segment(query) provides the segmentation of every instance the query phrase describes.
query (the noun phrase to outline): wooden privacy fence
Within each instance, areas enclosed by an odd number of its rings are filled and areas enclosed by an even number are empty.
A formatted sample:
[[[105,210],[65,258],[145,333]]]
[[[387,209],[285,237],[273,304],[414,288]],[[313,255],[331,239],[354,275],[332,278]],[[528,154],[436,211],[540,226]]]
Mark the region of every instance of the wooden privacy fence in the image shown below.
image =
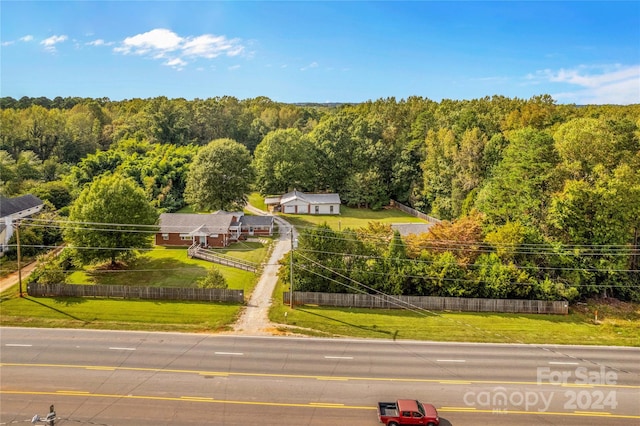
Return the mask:
[[[408,296],[398,296],[367,294],[323,293],[315,292],[294,292],[294,305],[310,304],[322,306],[391,309],[403,309],[410,308],[443,311],[486,312],[512,313],[555,314],[568,314],[568,301],[554,301],[507,299],[460,298],[454,297]],[[290,304],[289,292],[284,292],[284,304]]]
[[[48,285],[30,284],[27,288],[28,295],[35,297],[84,297],[107,298],[140,299],[165,300],[210,301],[244,303],[244,290],[188,288],[148,287],[117,285],[86,285],[52,284]]]
[[[394,200],[390,200],[391,206],[396,208],[404,212],[413,216],[424,220],[430,223],[436,224],[441,222],[441,220],[427,215],[414,209],[410,207],[400,203]]]

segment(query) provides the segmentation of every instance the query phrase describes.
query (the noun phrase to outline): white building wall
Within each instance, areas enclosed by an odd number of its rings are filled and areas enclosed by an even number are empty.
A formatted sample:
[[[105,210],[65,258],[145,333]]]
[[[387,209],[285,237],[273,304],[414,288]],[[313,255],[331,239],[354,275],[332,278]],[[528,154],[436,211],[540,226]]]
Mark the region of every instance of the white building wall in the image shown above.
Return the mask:
[[[314,213],[316,211],[314,206],[312,206],[311,210],[312,214],[340,214],[339,205],[330,205],[324,204],[318,206],[318,213]],[[331,207],[333,207],[333,211],[331,211]]]

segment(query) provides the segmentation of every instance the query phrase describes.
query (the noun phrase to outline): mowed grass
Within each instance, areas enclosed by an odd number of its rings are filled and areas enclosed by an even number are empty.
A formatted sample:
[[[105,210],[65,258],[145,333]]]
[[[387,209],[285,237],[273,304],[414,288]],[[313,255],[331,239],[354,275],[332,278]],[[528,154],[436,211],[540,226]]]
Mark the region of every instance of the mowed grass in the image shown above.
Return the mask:
[[[569,315],[535,315],[482,313],[426,312],[418,313],[402,310],[379,310],[298,306],[292,309],[282,301],[283,285],[278,285],[274,295],[270,316],[282,334],[297,334],[327,337],[349,337],[382,339],[540,344],[578,344],[640,347],[640,304],[634,304],[624,312],[597,305],[579,311],[573,308]],[[2,294],[0,302],[0,326],[15,326],[116,329],[215,333],[228,330],[238,317],[242,308],[238,305],[198,302],[119,300],[80,298],[17,298],[17,285]],[[598,322],[592,316],[595,309],[600,311]]]
[[[187,288],[197,286],[197,280],[205,276],[212,267],[217,268],[225,278],[229,289],[244,290],[247,297],[257,282],[258,274],[189,257],[185,248],[174,248],[156,247],[152,250],[145,252],[125,269],[121,270],[93,269],[88,269],[71,273],[66,281],[70,284],[125,285],[140,286],[167,287]],[[241,243],[236,247],[226,249],[220,253],[253,261],[260,261],[265,255],[268,249],[265,245],[258,243]]]
[[[593,311],[598,308],[602,313],[605,309],[596,307],[584,312],[573,310],[567,315],[548,315],[444,312],[429,311],[417,312],[402,310],[380,310],[320,307],[307,305],[290,308],[282,303],[282,289],[279,285],[278,296],[270,312],[270,320],[281,325],[282,333],[294,333],[321,336],[446,341],[541,344],[580,344],[589,345],[640,346],[640,305],[636,304],[630,312],[612,311],[596,323],[593,317]]]
[[[356,229],[366,227],[369,222],[379,222],[387,224],[400,223],[428,223],[425,221],[407,214],[397,209],[389,208],[377,211],[366,209],[359,209],[340,206],[341,215],[318,215],[296,214],[278,214],[284,219],[291,223],[295,226],[300,228],[309,227],[326,224],[333,230]]]
[[[217,332],[227,330],[239,315],[243,306],[235,304],[196,302],[129,300],[78,298],[47,298],[17,297],[17,288],[13,287],[2,294],[0,305],[0,326],[20,326],[50,328],[78,328],[124,330],[168,331],[187,332]]]

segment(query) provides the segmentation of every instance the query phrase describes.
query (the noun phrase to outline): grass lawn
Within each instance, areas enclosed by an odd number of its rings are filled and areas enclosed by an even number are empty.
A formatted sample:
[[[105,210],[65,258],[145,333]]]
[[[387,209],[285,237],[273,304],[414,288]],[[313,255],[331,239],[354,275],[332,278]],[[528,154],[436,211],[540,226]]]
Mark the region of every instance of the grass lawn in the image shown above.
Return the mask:
[[[73,284],[133,285],[138,286],[173,287],[194,287],[197,280],[205,275],[214,265],[226,279],[229,289],[243,290],[248,298],[259,277],[257,274],[226,266],[188,257],[186,248],[175,248],[155,247],[154,249],[146,252],[133,262],[127,270],[95,270],[77,271],[69,275],[67,282]],[[246,259],[265,255],[267,248],[258,243],[246,243],[238,256]],[[230,256],[233,250],[228,248],[226,255]],[[251,249],[263,254],[250,253]]]
[[[345,336],[369,338],[480,342],[543,344],[572,344],[630,346],[640,346],[640,305],[636,304],[626,311],[612,310],[602,316],[596,325],[592,313],[597,308],[601,315],[608,310],[604,307],[592,307],[584,311],[571,310],[569,315],[502,314],[494,313],[425,312],[421,314],[402,310],[377,310],[321,307],[305,305],[292,309],[283,305],[281,296],[283,289],[280,285],[277,291],[279,301],[274,296],[274,304],[270,312],[270,318],[273,322],[287,325],[280,328],[284,331],[319,336]]]
[[[195,302],[157,301],[77,298],[47,298],[17,297],[17,288],[12,288],[2,294],[0,305],[0,326],[19,326],[53,328],[77,328],[127,330],[195,332],[214,332],[226,330],[237,318],[243,306],[234,304]]]
[[[250,204],[254,207],[266,212],[268,211],[268,209],[264,201],[264,197],[261,196],[258,192],[254,192],[249,195],[248,200],[249,204]]]
[[[341,215],[317,215],[295,214],[279,214],[282,218],[288,221],[297,227],[307,227],[320,225],[325,223],[334,230],[355,229],[367,226],[368,222],[380,222],[388,224],[397,223],[428,223],[425,221],[407,214],[397,209],[385,209],[378,211],[373,211],[369,209],[359,209],[340,206]]]
[[[270,314],[271,321],[280,324],[280,332],[329,337],[346,337],[448,341],[543,344],[584,344],[640,347],[640,304],[625,304],[625,309],[599,305],[572,308],[570,315],[539,315],[479,313],[429,312],[422,314],[398,310],[378,310],[297,306],[293,310],[282,304],[283,286],[277,285]],[[60,327],[191,332],[216,332],[226,330],[237,318],[241,309],[240,305],[194,302],[90,299],[86,298],[17,298],[17,285],[2,294],[0,301],[0,326]],[[595,323],[592,312],[599,310],[599,322]]]

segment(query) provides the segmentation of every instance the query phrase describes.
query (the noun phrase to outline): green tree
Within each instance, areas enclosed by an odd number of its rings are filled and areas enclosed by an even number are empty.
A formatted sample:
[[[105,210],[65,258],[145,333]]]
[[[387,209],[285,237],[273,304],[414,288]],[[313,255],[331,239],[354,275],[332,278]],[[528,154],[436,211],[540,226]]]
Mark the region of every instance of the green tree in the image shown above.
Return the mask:
[[[41,170],[42,162],[33,151],[22,151],[20,154],[16,162],[16,178],[21,181],[34,179],[33,180],[40,179],[42,175]]]
[[[315,167],[318,172],[318,180],[316,184],[318,190],[325,190],[334,191],[339,193],[343,191],[348,176],[357,171],[362,167],[359,154],[361,150],[352,130],[352,126],[357,117],[353,112],[341,112],[328,116],[317,125],[309,135],[314,145],[316,152],[314,156],[316,163]]]
[[[380,210],[384,205],[388,205],[389,200],[386,188],[382,185],[383,179],[380,173],[374,170],[367,170],[369,171],[355,173],[348,177],[345,183],[343,192],[340,196],[347,205],[355,207],[359,207],[370,208],[374,210]]]
[[[212,266],[208,272],[206,276],[198,280],[198,288],[217,289],[227,289],[228,285],[224,277],[217,267]]]
[[[246,147],[231,139],[219,139],[211,142],[199,150],[192,163],[188,172],[185,193],[185,201],[200,210],[227,210],[242,209],[246,203],[254,178],[254,173],[251,164],[251,155]]]
[[[269,132],[256,148],[254,154],[254,167],[256,174],[256,185],[262,195],[283,193],[295,189],[306,191],[312,190],[315,177],[313,162],[313,148],[307,137],[300,131],[296,129],[287,129]]]
[[[559,160],[553,146],[553,139],[547,133],[535,130],[531,128],[526,128],[515,132],[510,135],[510,144],[505,150],[502,160],[494,170],[493,175],[479,192],[475,204],[478,209],[485,213],[490,223],[501,225],[511,221],[519,221],[525,224],[539,224],[544,221],[548,207],[550,194],[560,185],[556,171],[556,166]]]
[[[0,193],[6,196],[10,196],[18,191],[18,183],[16,179],[16,162],[9,152],[0,149]]]
[[[458,145],[454,133],[450,130],[444,128],[437,131],[430,130],[427,135],[426,142],[426,154],[425,159],[422,165],[423,173],[423,188],[425,202],[429,211],[435,216],[442,219],[452,219],[454,215],[452,203],[452,182],[455,175],[454,165],[454,161],[458,154]]]
[[[154,141],[178,145],[186,144],[190,142],[189,136],[190,124],[190,113],[186,100],[182,99],[174,99],[170,100],[165,97],[159,97],[153,99],[148,102],[145,108],[149,125],[150,138]]]
[[[612,129],[603,121],[592,118],[577,118],[559,126],[553,137],[555,141],[555,146],[566,168],[573,172],[575,177],[579,179],[591,175],[596,165],[600,164],[608,168],[614,167],[617,162],[616,141]]]
[[[70,208],[69,223],[64,232],[65,241],[76,250],[77,257],[83,263],[89,263],[110,260],[112,266],[116,266],[116,261],[133,257],[133,250],[152,247],[151,234],[157,231],[156,223],[158,219],[158,213],[150,204],[144,192],[132,179],[115,173],[98,178],[83,190]]]
[[[640,283],[637,277],[637,258],[638,236],[640,228],[640,173],[623,164],[612,172],[608,172],[601,166],[596,167],[594,173],[596,177],[595,185],[582,180],[571,180],[566,182],[563,191],[554,195],[550,213],[550,220],[562,242],[571,245],[574,262],[574,267],[581,267],[590,271],[589,275],[582,279],[581,295],[606,294],[610,289],[616,297],[625,297],[635,292],[633,297],[640,298],[640,290],[627,290]],[[628,271],[627,277],[615,271]]]

